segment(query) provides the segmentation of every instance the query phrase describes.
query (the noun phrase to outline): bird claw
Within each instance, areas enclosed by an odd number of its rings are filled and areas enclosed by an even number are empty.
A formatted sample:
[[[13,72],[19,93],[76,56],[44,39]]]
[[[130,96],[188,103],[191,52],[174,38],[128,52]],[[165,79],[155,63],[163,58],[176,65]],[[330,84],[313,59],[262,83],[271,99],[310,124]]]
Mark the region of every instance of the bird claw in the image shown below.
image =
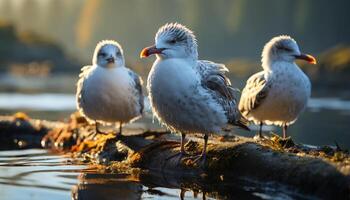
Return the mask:
[[[191,156],[185,159],[189,161],[187,163],[194,166],[198,166],[202,168],[205,168],[207,163],[206,162],[207,158],[206,160],[206,155],[201,154],[199,155]]]
[[[104,132],[100,130],[98,129],[100,128],[96,128],[95,131],[95,133],[96,135],[101,134],[105,135],[110,134],[108,132]]]
[[[253,139],[257,141],[260,141],[266,139],[266,137],[265,136],[261,134],[262,135],[258,134],[254,136]]]

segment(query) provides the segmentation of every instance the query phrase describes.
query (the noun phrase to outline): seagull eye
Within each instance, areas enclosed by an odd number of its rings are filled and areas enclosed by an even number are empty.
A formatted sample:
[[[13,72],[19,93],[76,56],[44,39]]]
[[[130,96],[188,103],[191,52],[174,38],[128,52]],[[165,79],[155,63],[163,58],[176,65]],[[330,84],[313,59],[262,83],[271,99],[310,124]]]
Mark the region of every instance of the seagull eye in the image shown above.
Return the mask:
[[[99,55],[97,56],[106,57],[107,54],[102,52],[98,54]]]
[[[281,50],[287,51],[288,52],[292,52],[292,50],[286,47],[280,46],[276,47]]]
[[[167,42],[170,44],[175,44],[176,42],[176,40],[174,39],[170,40]]]

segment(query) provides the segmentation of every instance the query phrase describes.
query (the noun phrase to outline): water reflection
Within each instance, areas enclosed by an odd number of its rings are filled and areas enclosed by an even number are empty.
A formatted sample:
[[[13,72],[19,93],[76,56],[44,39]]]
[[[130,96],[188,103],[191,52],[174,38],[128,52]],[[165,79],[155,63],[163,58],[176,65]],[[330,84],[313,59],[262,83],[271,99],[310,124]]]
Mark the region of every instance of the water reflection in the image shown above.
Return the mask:
[[[69,199],[69,192],[72,186],[76,184],[76,176],[87,166],[72,165],[68,165],[66,157],[51,154],[45,150],[35,149],[27,149],[29,150],[11,151],[0,151],[0,192],[3,200],[4,199]]]
[[[256,182],[247,178],[227,177],[221,180],[205,179],[199,176],[187,177],[183,177],[172,174],[167,174],[163,172],[153,172],[147,171],[127,174],[121,173],[104,173],[99,169],[91,166],[77,165],[69,162],[69,157],[62,155],[55,155],[46,150],[38,149],[0,151],[0,188],[1,198],[6,200],[15,199],[41,200],[48,199],[62,199],[89,200],[102,199],[100,200],[119,199],[185,199],[187,200],[194,199],[292,199],[296,198],[301,199],[307,198],[302,195],[296,193],[291,189],[277,183],[268,182],[264,183]]]
[[[112,199],[182,199],[190,200],[195,199],[246,199],[250,200],[261,199],[307,199],[307,197],[297,193],[288,187],[273,182],[263,183],[257,182],[247,179],[239,179],[233,177],[226,181],[208,180],[197,177],[186,178],[172,174],[165,174],[161,172],[145,172],[136,177],[129,174],[88,174],[84,173],[79,176],[79,181],[78,185],[73,187],[72,192],[72,197],[77,200]]]
[[[114,199],[118,200],[129,199],[133,200],[136,199],[141,199],[143,188],[140,183],[135,181],[128,178],[128,175],[122,174],[88,174],[84,173],[79,175],[78,179],[79,183],[72,188],[72,198],[76,200],[92,200],[99,199],[103,200]]]

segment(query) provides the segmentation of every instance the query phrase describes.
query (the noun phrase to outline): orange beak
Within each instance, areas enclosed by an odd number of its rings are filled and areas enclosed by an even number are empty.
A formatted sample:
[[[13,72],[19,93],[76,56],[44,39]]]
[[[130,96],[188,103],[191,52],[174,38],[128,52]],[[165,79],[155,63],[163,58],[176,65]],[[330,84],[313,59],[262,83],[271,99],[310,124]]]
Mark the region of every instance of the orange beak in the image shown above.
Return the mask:
[[[140,54],[140,58],[143,58],[148,57],[153,54],[158,54],[163,53],[161,52],[165,49],[163,48],[156,48],[156,46],[154,45],[152,46],[150,46],[143,49]]]
[[[308,54],[301,54],[296,56],[295,55],[296,59],[301,59],[306,61],[312,64],[317,64],[317,63],[316,59],[312,56]]]

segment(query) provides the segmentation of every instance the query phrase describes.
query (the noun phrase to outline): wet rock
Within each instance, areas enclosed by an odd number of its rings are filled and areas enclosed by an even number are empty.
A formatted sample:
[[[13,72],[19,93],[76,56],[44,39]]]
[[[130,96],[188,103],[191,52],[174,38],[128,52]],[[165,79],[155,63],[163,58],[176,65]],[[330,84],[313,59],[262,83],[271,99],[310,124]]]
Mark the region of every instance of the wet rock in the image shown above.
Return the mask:
[[[52,124],[49,122],[38,120],[31,119],[30,117],[23,113],[17,113],[12,116],[4,116],[0,117],[0,149],[36,148],[40,148],[41,146],[40,141],[43,136],[52,128]]]

